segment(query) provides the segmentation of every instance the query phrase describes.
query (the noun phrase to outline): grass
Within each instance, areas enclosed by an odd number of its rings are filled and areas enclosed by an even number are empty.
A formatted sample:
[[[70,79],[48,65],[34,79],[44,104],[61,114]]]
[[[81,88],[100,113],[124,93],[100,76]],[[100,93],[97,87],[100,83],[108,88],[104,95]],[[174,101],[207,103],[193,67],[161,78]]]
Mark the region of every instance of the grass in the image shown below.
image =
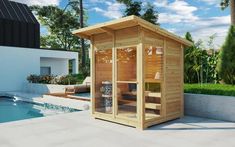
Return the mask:
[[[201,84],[203,85],[199,84],[184,84],[184,92],[187,93],[203,94],[214,95],[232,96],[235,96],[235,86],[223,84]]]

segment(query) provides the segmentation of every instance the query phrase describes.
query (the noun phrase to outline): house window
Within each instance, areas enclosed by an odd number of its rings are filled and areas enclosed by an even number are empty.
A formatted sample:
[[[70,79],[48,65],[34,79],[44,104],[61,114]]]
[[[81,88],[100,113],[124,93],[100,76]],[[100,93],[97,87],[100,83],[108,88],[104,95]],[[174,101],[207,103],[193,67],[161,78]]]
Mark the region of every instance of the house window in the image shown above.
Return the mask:
[[[40,75],[51,75],[51,67],[40,67]]]

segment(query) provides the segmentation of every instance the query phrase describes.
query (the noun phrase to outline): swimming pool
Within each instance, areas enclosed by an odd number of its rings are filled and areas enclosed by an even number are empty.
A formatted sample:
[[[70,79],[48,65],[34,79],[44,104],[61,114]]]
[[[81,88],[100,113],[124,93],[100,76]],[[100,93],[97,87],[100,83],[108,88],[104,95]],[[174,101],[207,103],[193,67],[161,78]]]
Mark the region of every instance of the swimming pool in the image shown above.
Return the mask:
[[[58,114],[72,112],[79,111],[79,110],[66,107],[59,106],[48,104],[46,103],[42,104],[31,102],[27,102],[8,97],[0,97],[0,123],[8,122],[13,121],[21,120],[26,119],[30,119],[32,118],[43,117]]]
[[[90,96],[90,92],[86,92],[84,93],[78,93],[74,94],[74,96],[88,98],[90,98],[91,94]]]

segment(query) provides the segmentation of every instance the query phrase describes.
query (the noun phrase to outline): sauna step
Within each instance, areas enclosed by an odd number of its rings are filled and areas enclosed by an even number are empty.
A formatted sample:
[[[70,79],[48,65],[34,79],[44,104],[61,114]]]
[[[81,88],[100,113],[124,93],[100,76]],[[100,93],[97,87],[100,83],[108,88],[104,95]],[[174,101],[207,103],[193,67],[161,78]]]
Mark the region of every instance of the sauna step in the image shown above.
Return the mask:
[[[145,96],[152,97],[161,98],[161,93],[159,92],[155,92],[145,91]],[[136,92],[124,92],[123,94],[132,96],[136,96]]]
[[[145,103],[145,108],[149,109],[160,110],[161,110],[161,104],[149,103]]]
[[[161,104],[151,103],[145,103],[145,108],[150,109],[157,110],[161,110]],[[125,105],[134,106],[136,106],[136,102],[134,101],[126,100],[122,99],[117,101],[125,103]]]
[[[145,96],[152,97],[161,98],[161,93],[157,92],[147,92],[146,90],[145,95]]]

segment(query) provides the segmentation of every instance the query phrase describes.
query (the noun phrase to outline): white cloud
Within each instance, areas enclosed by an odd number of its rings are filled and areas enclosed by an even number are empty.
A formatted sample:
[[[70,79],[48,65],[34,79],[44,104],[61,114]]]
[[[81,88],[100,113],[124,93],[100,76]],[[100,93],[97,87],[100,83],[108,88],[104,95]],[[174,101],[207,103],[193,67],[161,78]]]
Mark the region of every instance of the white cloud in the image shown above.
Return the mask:
[[[33,5],[38,5],[42,6],[51,5],[59,5],[60,1],[61,0],[10,0],[13,1],[21,3],[24,3],[30,6]]]
[[[221,0],[201,0],[199,1],[205,2],[210,5],[216,5],[220,4]]]
[[[167,23],[171,24],[176,23],[183,23],[194,22],[199,19],[198,17],[191,14],[186,15],[182,15],[170,13],[160,13],[159,16],[159,23]]]
[[[156,0],[154,3],[155,6],[160,7],[166,7],[168,3],[168,1],[166,0]]]
[[[205,29],[201,29],[193,32],[191,32],[194,37],[194,40],[199,40],[199,39],[203,40],[205,48],[206,46],[207,48],[207,43],[209,39],[209,35],[210,36],[214,34],[216,34],[216,37],[214,41],[214,44],[216,48],[220,48],[223,43],[224,43],[226,35],[227,35],[228,30],[229,26],[221,26],[219,27],[209,27]]]
[[[204,27],[219,26],[228,26],[230,23],[230,15],[226,15],[228,16],[213,17],[205,18],[204,19],[202,18],[196,22],[196,25]]]
[[[198,20],[194,22],[185,24],[183,23],[179,23],[181,27],[173,28],[174,32],[179,35],[184,36],[187,31],[189,31],[192,35],[193,36],[195,41],[199,40],[199,39],[203,40],[205,48],[206,46],[207,48],[207,42],[210,35],[216,34],[216,37],[214,42],[216,47],[219,48],[223,43],[227,34],[228,29],[230,24],[230,17],[229,15],[227,16],[215,17],[205,18],[201,18]],[[176,25],[171,25],[174,26]],[[170,29],[172,29],[171,27]]]
[[[112,2],[114,3],[110,2],[107,1],[103,3],[106,5],[107,5],[107,9],[103,9],[99,7],[95,7],[91,9],[91,10],[101,14],[102,15],[108,18],[112,19],[116,19],[122,17],[122,13],[121,11],[124,6],[125,5],[116,2]]]
[[[174,1],[175,2],[169,4],[167,7],[168,9],[172,11],[177,13],[178,14],[184,15],[191,14],[198,9],[197,8],[197,7],[192,6],[187,3],[187,2],[179,0],[178,0]]]
[[[215,45],[219,48],[223,43],[227,34],[228,29],[230,25],[230,15],[226,16],[216,17],[205,18],[207,19],[201,19],[195,23],[195,25],[194,29],[190,30],[195,38],[195,40],[201,39],[205,41],[208,41],[208,37],[214,34],[216,34],[217,37],[215,39]],[[206,47],[206,44],[205,45]]]
[[[215,42],[217,46],[217,47],[222,45],[224,41],[226,35],[230,24],[230,17],[228,14],[227,16],[209,17],[203,18],[196,15],[196,12],[200,10],[199,8],[191,5],[185,1],[183,0],[175,0],[172,2],[167,1],[169,0],[156,0],[154,4],[158,7],[162,8],[164,12],[159,14],[159,20],[160,24],[164,24],[167,25],[167,29],[179,35],[183,36],[187,31],[191,32],[195,40],[201,39],[205,42],[207,42],[209,36],[210,36],[216,33],[217,35]],[[217,7],[218,3],[219,3],[218,0],[199,0],[205,2],[210,5],[215,5],[212,7]],[[206,44],[203,45],[207,46]]]
[[[198,8],[190,5],[186,2],[185,1],[175,0],[174,2],[170,3],[167,2],[167,0],[163,1],[162,2],[161,4],[159,0],[156,0],[155,5],[157,6],[161,5],[160,6],[166,9],[166,12],[164,13],[160,13],[159,16],[159,22],[162,23],[172,23],[189,22],[194,22],[199,19],[195,14],[194,16],[194,12],[198,10]]]

